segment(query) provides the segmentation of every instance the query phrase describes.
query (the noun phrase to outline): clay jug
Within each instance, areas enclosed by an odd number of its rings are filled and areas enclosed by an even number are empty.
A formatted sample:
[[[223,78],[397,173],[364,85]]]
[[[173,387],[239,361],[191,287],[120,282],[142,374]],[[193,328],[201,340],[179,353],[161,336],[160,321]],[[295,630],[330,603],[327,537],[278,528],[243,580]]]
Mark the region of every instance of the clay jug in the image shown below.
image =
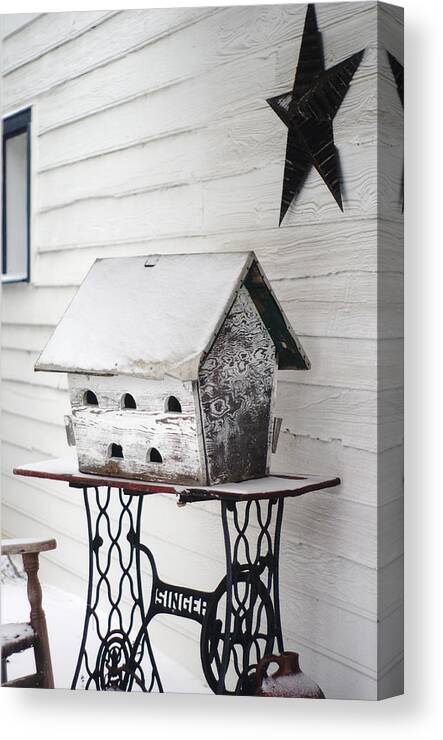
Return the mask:
[[[322,691],[318,685],[301,671],[299,664],[299,655],[294,652],[284,652],[280,655],[274,655],[264,656],[257,666],[256,676],[257,678],[257,688],[255,696],[309,698],[324,699],[325,697]],[[266,668],[273,662],[277,663],[278,669],[275,673],[269,676],[265,676]]]

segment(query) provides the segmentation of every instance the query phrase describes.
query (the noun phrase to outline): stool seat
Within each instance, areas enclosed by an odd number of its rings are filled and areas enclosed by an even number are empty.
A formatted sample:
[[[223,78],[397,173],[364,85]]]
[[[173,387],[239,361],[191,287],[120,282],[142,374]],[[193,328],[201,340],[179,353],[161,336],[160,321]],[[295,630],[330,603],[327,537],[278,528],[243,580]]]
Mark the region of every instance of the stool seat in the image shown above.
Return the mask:
[[[33,538],[22,538],[18,539],[6,539],[1,541],[1,555],[22,555],[28,553],[37,553],[54,549],[57,547],[55,539],[40,540]]]
[[[2,658],[7,658],[13,654],[20,652],[34,646],[38,637],[29,623],[10,623],[0,625],[0,646]]]

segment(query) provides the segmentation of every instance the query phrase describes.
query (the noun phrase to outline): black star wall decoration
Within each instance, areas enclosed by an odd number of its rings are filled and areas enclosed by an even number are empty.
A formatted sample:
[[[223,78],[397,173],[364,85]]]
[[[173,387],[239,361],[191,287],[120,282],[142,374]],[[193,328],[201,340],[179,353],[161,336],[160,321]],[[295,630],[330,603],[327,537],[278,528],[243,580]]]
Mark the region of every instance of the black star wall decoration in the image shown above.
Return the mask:
[[[387,52],[389,62],[393,75],[396,85],[399,97],[401,102],[402,108],[404,108],[404,70],[403,66],[394,56]]]
[[[389,63],[394,79],[403,110],[404,108],[404,67],[394,56],[387,52]],[[403,165],[401,181],[401,201],[402,213],[404,210],[404,167]]]
[[[364,50],[358,52],[327,70],[325,68],[321,34],[318,30],[314,4],[309,4],[307,8],[300,52],[292,91],[266,100],[288,129],[284,175],[279,223],[280,226],[292,201],[297,197],[312,167],[317,170],[340,208],[343,212],[340,182],[338,156],[334,143],[333,120],[342,103],[354,75],[362,59]]]

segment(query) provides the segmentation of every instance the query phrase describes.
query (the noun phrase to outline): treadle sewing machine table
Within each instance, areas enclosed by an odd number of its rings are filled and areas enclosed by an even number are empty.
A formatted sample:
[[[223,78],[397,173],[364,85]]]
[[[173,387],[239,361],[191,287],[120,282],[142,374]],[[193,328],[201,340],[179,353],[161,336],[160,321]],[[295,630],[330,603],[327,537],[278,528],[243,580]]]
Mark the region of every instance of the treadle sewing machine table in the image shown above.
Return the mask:
[[[163,691],[149,636],[149,623],[156,614],[169,614],[194,620],[201,624],[200,652],[203,671],[210,689],[218,694],[250,693],[251,672],[263,655],[284,650],[279,605],[279,551],[284,499],[339,485],[339,478],[326,479],[319,476],[277,476],[209,487],[195,487],[82,474],[72,460],[58,459],[16,468],[14,474],[65,481],[72,487],[83,489],[89,540],[89,570],[87,602],[83,636],[71,688],[76,688],[81,675],[85,687],[100,690],[122,690]],[[163,582],[159,576],[153,554],[140,540],[142,506],[146,496],[158,493],[175,494],[179,504],[210,500],[220,504],[226,559],[226,575],[211,593]],[[152,573],[152,588],[146,609],[141,566],[143,556],[148,559]],[[126,619],[121,608],[124,593],[131,598],[132,606]],[[118,505],[117,522],[109,516],[110,503]],[[107,611],[103,620],[102,599],[107,599]],[[256,525],[251,526],[251,511],[255,513]],[[88,640],[94,631],[96,641]],[[248,527],[253,540],[248,539]]]

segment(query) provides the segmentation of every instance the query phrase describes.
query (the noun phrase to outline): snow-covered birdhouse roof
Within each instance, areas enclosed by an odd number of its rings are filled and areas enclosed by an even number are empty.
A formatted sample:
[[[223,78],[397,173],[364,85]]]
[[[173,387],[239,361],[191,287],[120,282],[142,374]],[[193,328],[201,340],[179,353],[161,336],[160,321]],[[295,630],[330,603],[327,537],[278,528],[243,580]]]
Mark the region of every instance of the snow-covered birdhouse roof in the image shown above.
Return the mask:
[[[158,255],[100,259],[95,261],[36,364],[35,370],[73,372],[106,375],[113,374],[132,375],[147,378],[160,378],[167,374],[183,380],[197,380],[201,360],[210,348],[240,288],[245,285],[276,346],[280,369],[308,369],[309,361],[281,308],[253,252]]]

